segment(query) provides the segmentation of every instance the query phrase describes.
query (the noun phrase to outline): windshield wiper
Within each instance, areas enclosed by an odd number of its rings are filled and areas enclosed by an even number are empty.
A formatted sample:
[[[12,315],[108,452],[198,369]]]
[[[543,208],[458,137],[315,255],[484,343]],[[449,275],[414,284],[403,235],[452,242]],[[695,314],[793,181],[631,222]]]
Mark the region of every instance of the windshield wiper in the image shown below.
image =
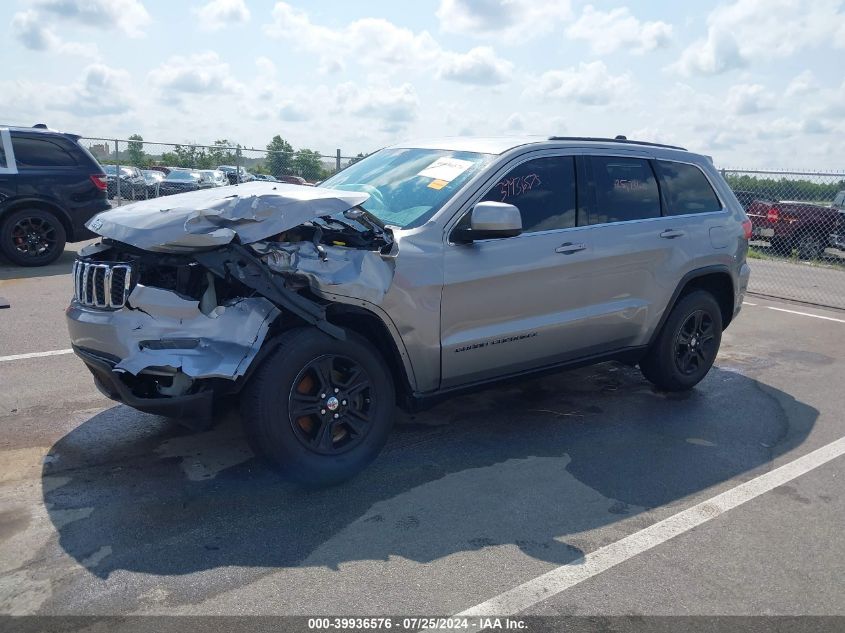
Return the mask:
[[[342,214],[349,219],[357,221],[370,226],[370,228],[377,229],[379,230],[376,232],[384,233],[386,225],[376,216],[362,207],[355,207],[357,208],[349,209]]]

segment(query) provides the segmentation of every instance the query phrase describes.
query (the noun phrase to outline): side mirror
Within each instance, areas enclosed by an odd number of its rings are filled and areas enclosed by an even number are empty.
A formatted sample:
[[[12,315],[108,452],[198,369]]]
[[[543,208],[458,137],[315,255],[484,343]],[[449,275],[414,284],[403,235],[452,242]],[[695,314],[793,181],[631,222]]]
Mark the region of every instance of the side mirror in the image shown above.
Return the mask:
[[[459,243],[469,243],[475,240],[504,238],[518,236],[522,231],[522,224],[520,211],[516,206],[506,203],[491,201],[484,201],[476,204],[471,211],[469,229],[459,228],[452,231],[452,241]]]

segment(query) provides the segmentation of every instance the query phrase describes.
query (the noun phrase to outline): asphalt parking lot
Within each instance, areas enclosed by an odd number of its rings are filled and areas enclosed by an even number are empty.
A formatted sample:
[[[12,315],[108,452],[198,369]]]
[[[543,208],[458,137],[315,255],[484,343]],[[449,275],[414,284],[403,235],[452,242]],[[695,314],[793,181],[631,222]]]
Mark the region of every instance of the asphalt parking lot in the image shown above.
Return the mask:
[[[385,452],[361,476],[337,488],[311,492],[283,482],[253,459],[231,410],[211,432],[192,433],[166,419],[140,413],[101,397],[81,363],[69,353],[63,311],[70,293],[70,250],[55,265],[36,271],[0,265],[0,294],[12,304],[0,317],[0,611],[6,614],[89,615],[144,614],[448,615],[475,610],[522,615],[845,615],[845,541],[842,537],[845,424],[845,312],[752,297],[725,336],[715,368],[694,391],[680,396],[655,392],[634,369],[612,362],[459,397],[418,415],[401,414]]]

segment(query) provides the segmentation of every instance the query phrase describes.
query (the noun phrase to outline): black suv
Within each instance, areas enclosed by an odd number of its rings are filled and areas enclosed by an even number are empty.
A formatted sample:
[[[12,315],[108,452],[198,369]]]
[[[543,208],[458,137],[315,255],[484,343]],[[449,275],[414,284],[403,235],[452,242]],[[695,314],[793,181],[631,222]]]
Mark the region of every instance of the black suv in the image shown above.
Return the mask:
[[[13,263],[24,266],[41,266],[53,262],[62,252],[66,242],[80,241],[94,236],[83,226],[93,215],[110,208],[107,199],[107,177],[98,162],[78,141],[79,135],[57,132],[40,125],[32,128],[0,127],[0,254]]]

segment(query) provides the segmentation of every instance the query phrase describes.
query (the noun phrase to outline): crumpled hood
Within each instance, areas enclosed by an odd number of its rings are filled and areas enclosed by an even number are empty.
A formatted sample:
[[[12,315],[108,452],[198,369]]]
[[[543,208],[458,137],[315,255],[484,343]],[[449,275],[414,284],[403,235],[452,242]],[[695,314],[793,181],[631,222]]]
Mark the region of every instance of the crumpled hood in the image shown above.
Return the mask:
[[[156,252],[184,252],[229,244],[237,234],[242,244],[247,244],[264,239],[301,224],[318,216],[340,213],[363,203],[369,198],[369,194],[282,183],[252,182],[239,185],[208,189],[136,202],[98,214],[85,225],[96,234],[143,249]]]

